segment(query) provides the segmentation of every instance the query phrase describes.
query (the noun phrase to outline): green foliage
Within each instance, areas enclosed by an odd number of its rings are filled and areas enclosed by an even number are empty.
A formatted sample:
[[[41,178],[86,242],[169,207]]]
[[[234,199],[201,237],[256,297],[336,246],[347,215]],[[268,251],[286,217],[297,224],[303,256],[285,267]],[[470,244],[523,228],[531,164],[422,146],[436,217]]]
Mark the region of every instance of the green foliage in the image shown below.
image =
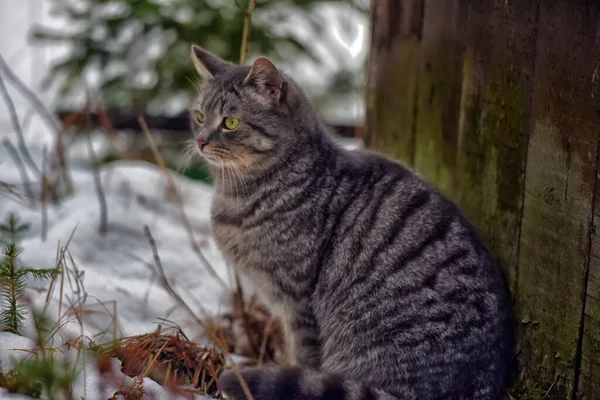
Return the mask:
[[[39,399],[41,395],[42,385],[37,381],[33,381],[23,376],[16,370],[12,370],[4,374],[0,369],[0,386],[6,389],[9,393],[25,395],[34,398]]]
[[[44,393],[44,397],[51,400],[58,399],[73,399],[73,385],[77,377],[77,370],[68,361],[59,359],[50,353],[44,354],[38,358],[26,359],[18,363],[14,369],[15,373],[30,384],[36,385]]]
[[[4,258],[0,260],[0,288],[2,294],[0,298],[0,331],[9,331],[17,334],[22,326],[25,314],[24,306],[18,302],[25,293],[26,287],[26,277],[31,276],[35,279],[47,279],[55,276],[58,272],[57,268],[37,269],[20,266],[18,261],[19,251],[18,247],[15,241],[19,240],[20,235],[29,229],[29,224],[19,224],[17,216],[10,213],[5,224],[0,224],[0,231],[2,242],[5,243],[3,252]]]
[[[68,95],[80,89],[82,74],[91,69],[99,73],[98,93],[107,107],[131,107],[135,112],[146,111],[150,103],[163,104],[167,99],[189,100],[194,92],[193,82],[197,75],[189,58],[190,44],[196,43],[234,63],[239,63],[243,30],[244,10],[249,1],[233,0],[52,0],[52,13],[68,20],[69,32],[39,26],[34,28],[32,34],[34,41],[67,44],[71,50],[68,56],[53,67],[45,81],[46,86],[59,81],[61,95]],[[267,55],[277,61],[301,54],[316,58],[316,54],[284,29],[277,28],[275,22],[287,21],[290,15],[307,21],[314,34],[318,35],[329,21],[323,21],[311,10],[318,0],[257,0],[250,41],[251,53]],[[334,80],[336,87],[346,90],[353,77],[347,77],[347,71]],[[351,0],[335,0],[349,4],[357,10],[364,11]],[[268,18],[259,18],[259,14],[268,15]]]
[[[30,223],[25,223],[21,224],[17,215],[13,213],[9,213],[7,217],[6,222],[0,224],[0,244],[5,245],[12,243],[17,243],[22,239],[21,235],[27,232],[30,228]]]
[[[0,331],[10,331],[14,333],[18,333],[25,315],[24,306],[19,304],[19,299],[24,295],[26,287],[26,277],[29,275],[36,279],[46,279],[52,277],[59,272],[56,268],[42,269],[27,268],[19,266],[17,259],[19,252],[16,244],[12,243],[6,245],[3,253],[5,258],[0,262],[0,288],[2,288],[2,296],[1,300],[2,308],[0,312]]]

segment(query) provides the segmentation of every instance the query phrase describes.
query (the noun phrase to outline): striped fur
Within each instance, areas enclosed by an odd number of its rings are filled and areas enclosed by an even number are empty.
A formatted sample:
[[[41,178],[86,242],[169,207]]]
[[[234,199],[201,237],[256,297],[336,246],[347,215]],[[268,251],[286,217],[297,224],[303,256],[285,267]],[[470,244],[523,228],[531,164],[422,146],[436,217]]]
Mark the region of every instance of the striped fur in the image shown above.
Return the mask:
[[[192,54],[205,81],[191,109],[192,121],[199,110],[207,117],[205,123],[192,122],[195,138],[209,143],[201,154],[209,163],[217,185],[211,212],[212,226],[217,243],[227,259],[253,283],[263,300],[284,323],[291,357],[289,367],[278,369],[254,369],[241,372],[256,400],[296,399],[300,400],[435,399],[501,399],[508,380],[513,348],[510,298],[501,273],[484,242],[456,205],[414,172],[399,163],[369,151],[344,151],[329,137],[299,86],[263,58],[253,68],[228,64],[197,47]],[[235,376],[227,372],[220,381],[225,392],[239,400],[247,398]],[[235,131],[225,131],[219,121],[232,115],[242,121]]]

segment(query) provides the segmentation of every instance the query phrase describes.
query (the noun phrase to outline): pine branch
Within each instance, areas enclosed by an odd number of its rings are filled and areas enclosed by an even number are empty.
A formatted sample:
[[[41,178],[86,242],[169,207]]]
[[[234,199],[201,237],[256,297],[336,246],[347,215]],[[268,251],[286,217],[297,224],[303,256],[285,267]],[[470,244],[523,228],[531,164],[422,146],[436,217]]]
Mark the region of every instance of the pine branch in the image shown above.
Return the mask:
[[[15,213],[9,213],[5,223],[0,223],[0,242],[3,242],[5,244],[14,243],[18,242],[21,238],[21,234],[29,230],[31,225],[28,223],[19,224],[19,219]]]
[[[38,269],[30,268],[23,268],[18,271],[25,273],[23,274],[25,275],[29,274],[35,279],[39,280],[48,279],[54,278],[60,271],[59,269],[55,268]]]
[[[5,295],[5,301],[8,307],[0,313],[0,320],[2,324],[0,330],[5,331],[18,332],[24,318],[18,305],[18,300],[23,294],[25,290],[25,285],[24,276],[20,275],[16,263],[16,259],[18,255],[18,251],[17,247],[13,242],[5,246],[4,255],[6,256],[2,262],[2,267],[0,270],[1,281]]]
[[[18,246],[14,243],[8,243],[4,250],[4,258],[0,263],[0,286],[2,289],[2,300],[0,304],[3,308],[0,312],[0,331],[7,331],[18,333],[23,324],[26,312],[25,307],[19,304],[19,300],[24,296],[26,289],[26,279],[29,274],[35,279],[45,279],[55,277],[60,271],[56,268],[51,268],[39,269],[19,267],[17,260],[19,253]],[[10,221],[9,226],[19,228],[16,224],[16,220],[8,218]]]

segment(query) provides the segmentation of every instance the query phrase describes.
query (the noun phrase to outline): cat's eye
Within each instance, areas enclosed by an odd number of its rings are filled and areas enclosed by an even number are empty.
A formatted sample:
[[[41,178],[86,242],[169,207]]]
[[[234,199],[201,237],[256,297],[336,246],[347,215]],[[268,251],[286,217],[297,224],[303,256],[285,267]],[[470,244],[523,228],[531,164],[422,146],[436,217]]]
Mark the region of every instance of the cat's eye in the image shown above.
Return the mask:
[[[196,113],[196,119],[199,123],[203,124],[205,122],[205,118],[204,114],[198,111]]]
[[[232,117],[226,117],[224,120],[224,124],[227,130],[233,130],[235,129],[239,126],[240,120],[236,118]]]

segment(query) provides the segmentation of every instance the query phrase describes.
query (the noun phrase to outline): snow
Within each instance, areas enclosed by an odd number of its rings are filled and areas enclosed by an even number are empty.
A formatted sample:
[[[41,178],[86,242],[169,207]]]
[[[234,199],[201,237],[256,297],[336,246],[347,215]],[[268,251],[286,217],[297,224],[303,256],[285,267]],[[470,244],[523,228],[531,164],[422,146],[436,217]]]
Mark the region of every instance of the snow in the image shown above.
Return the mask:
[[[40,311],[45,309],[45,315],[64,324],[48,345],[52,347],[62,347],[66,341],[85,335],[100,343],[106,343],[114,338],[154,332],[161,317],[179,325],[190,339],[201,344],[207,343],[197,322],[184,311],[156,278],[156,269],[151,247],[144,233],[144,226],[148,226],[154,239],[165,274],[176,291],[198,316],[223,312],[230,306],[230,291],[211,276],[190,246],[188,232],[182,222],[181,208],[168,193],[165,172],[153,164],[136,161],[113,162],[98,170],[107,204],[108,228],[105,237],[99,234],[100,210],[91,167],[83,162],[85,158],[79,150],[74,149],[70,172],[74,185],[74,194],[57,204],[48,206],[47,239],[42,241],[42,222],[40,206],[32,207],[4,196],[0,189],[0,219],[4,220],[9,212],[16,212],[21,221],[31,224],[30,232],[19,242],[21,263],[36,268],[48,268],[56,265],[58,249],[68,244],[69,254],[62,295],[58,281],[46,305],[46,298],[49,282],[29,281],[27,296],[34,308]],[[196,242],[209,263],[223,281],[233,288],[231,270],[223,259],[210,232],[209,215],[213,192],[211,186],[170,172],[183,202],[183,208],[192,228]],[[74,361],[80,371],[75,387],[75,398],[106,399],[123,385],[131,385],[132,379],[120,373],[119,360],[113,360],[119,372],[117,382],[100,389],[97,367],[84,354],[72,349],[63,355]],[[22,336],[0,332],[0,358],[2,371],[10,370],[14,360],[29,356],[25,350],[34,348],[35,329],[29,314]],[[0,146],[0,181],[18,185],[21,181],[19,174],[4,146]],[[159,399],[176,398],[156,382],[146,377],[144,384],[147,395]],[[28,147],[38,165],[42,157],[40,145],[29,140]],[[81,323],[71,314],[64,313],[72,304],[78,308]],[[355,141],[343,139],[342,144],[350,150],[361,146]],[[10,395],[0,390],[0,399],[22,399],[27,397]],[[97,151],[102,148],[102,140],[95,140]]]
[[[54,264],[59,243],[64,246],[75,229],[74,236],[68,248],[79,268],[84,273],[83,282],[88,293],[104,302],[115,300],[118,305],[118,321],[123,335],[132,335],[153,330],[156,316],[169,317],[186,324],[180,311],[169,312],[176,304],[169,294],[156,283],[149,285],[153,273],[146,264],[153,264],[151,249],[142,229],[147,224],[156,242],[157,249],[169,279],[191,304],[201,304],[206,310],[216,310],[223,300],[223,290],[202,266],[189,244],[187,233],[181,221],[181,211],[176,203],[168,199],[164,175],[158,167],[144,162],[116,162],[100,170],[102,185],[106,196],[108,213],[108,233],[103,237],[99,235],[100,210],[90,170],[74,170],[72,174],[76,192],[74,196],[48,210],[48,232],[46,241],[40,240],[41,216],[39,209],[17,208],[18,204],[4,201],[0,207],[0,215],[5,215],[10,211],[17,211],[20,217],[33,225],[30,234],[21,242],[23,263],[36,267],[45,267]],[[194,234],[201,249],[224,281],[229,279],[229,273],[210,235],[209,211],[212,194],[210,187],[172,174],[184,202],[187,216],[194,229]],[[10,168],[2,168],[0,180],[18,182],[15,175],[12,179],[7,178],[5,172],[12,172]],[[52,297],[58,302],[58,292]],[[129,302],[133,307],[122,307]]]
[[[45,310],[47,316],[64,324],[48,345],[59,347],[69,340],[84,335],[101,343],[110,341],[114,336],[122,337],[153,332],[163,317],[178,324],[191,340],[203,343],[202,329],[177,303],[158,281],[152,250],[143,229],[147,225],[153,236],[165,273],[171,284],[197,316],[219,313],[230,307],[229,293],[207,271],[190,245],[188,233],[182,221],[180,207],[169,195],[164,174],[156,165],[142,162],[115,162],[99,170],[108,210],[108,229],[105,236],[99,235],[100,209],[85,146],[75,146],[69,155],[75,193],[57,205],[48,205],[46,239],[42,240],[42,214],[39,206],[32,207],[5,196],[0,187],[0,221],[10,212],[16,212],[22,221],[31,224],[31,229],[19,244],[22,263],[35,268],[55,267],[58,251],[72,238],[68,246],[67,267],[62,294],[59,281],[45,304],[49,282],[29,281],[27,296],[34,310]],[[29,87],[38,88],[43,75],[38,72],[67,53],[67,46],[35,47],[28,42],[26,33],[31,24],[40,22],[61,29],[64,24],[48,14],[48,1],[12,2],[0,0],[1,8],[8,11],[0,15],[0,37],[11,38],[0,43],[0,53]],[[302,80],[320,87],[320,80],[340,68],[339,59],[344,59],[344,67],[360,68],[367,54],[368,32],[364,31],[368,21],[359,18],[348,10],[342,10],[357,28],[346,32],[337,25],[317,42],[298,31],[299,39],[317,45],[321,66],[306,60],[286,66]],[[220,278],[231,285],[231,273],[210,234],[209,213],[213,192],[210,186],[171,173],[183,200],[185,213],[192,226],[195,241]],[[123,385],[130,385],[133,379],[119,373],[117,381],[101,389],[102,378],[85,353],[71,349],[60,354],[75,363],[80,373],[75,385],[74,398],[106,399]],[[8,84],[23,127],[28,147],[37,164],[41,164],[43,147],[51,148],[54,136],[37,115],[30,116],[28,103]],[[11,369],[15,361],[31,356],[27,351],[34,348],[35,330],[29,313],[22,336],[0,332],[0,368],[5,372]],[[362,97],[353,95],[330,112],[336,118],[363,120]],[[0,181],[19,185],[22,178],[4,146],[0,146]],[[0,108],[0,140],[7,138],[16,146],[15,135],[5,106]],[[143,384],[148,396],[158,399],[173,399],[174,395],[147,377]],[[95,152],[99,154],[110,145],[105,138],[94,141]],[[49,107],[53,102],[54,90],[37,93]],[[25,396],[8,394],[0,387],[0,399],[30,399]],[[323,5],[323,18],[334,19],[335,10]],[[332,57],[325,43],[349,57]],[[82,323],[66,311],[71,307],[78,307]],[[345,140],[344,145],[356,149],[356,142]],[[113,359],[117,372],[120,362]]]
[[[22,336],[7,332],[0,332],[0,371],[5,373],[12,369],[14,365],[14,360],[19,358],[18,352],[35,348],[35,344],[33,340]]]
[[[134,379],[125,375],[120,372],[121,362],[112,358],[113,376],[103,376],[88,356],[87,360],[84,353],[78,353],[73,349],[63,354],[58,354],[59,358],[70,360],[69,366],[73,365],[78,378],[73,386],[73,393],[72,398],[90,400],[106,400],[119,390],[123,390],[133,385]],[[0,332],[0,352],[2,363],[2,371],[6,373],[15,362],[24,358],[28,353],[21,350],[25,349],[31,349],[35,347],[32,340],[10,333]],[[149,378],[143,378],[143,385],[147,398],[158,400],[181,399],[187,398],[181,394],[171,392]],[[10,394],[4,389],[0,387],[0,399],[12,400],[31,399],[31,397],[20,395]],[[195,399],[209,399],[209,397],[196,395]]]
[[[155,331],[160,317],[178,323],[191,340],[203,343],[202,330],[153,276],[156,270],[150,245],[144,233],[144,225],[148,226],[156,243],[158,254],[170,283],[197,315],[215,314],[229,306],[229,292],[210,275],[190,246],[187,232],[181,218],[181,207],[169,197],[164,172],[157,166],[145,162],[129,161],[113,163],[99,170],[108,210],[108,231],[104,237],[99,234],[100,211],[91,168],[84,165],[74,167],[71,171],[76,193],[57,205],[48,207],[47,240],[41,240],[42,225],[40,207],[31,208],[5,197],[0,197],[0,218],[4,219],[9,212],[16,212],[22,221],[32,224],[29,233],[20,243],[22,263],[37,268],[54,267],[59,246],[65,246],[72,234],[68,249],[80,274],[84,289],[77,291],[73,264],[66,264],[72,272],[65,281],[62,296],[57,284],[52,292],[45,314],[55,321],[67,322],[55,336],[53,346],[61,346],[57,342],[82,335],[97,338],[98,342],[107,342],[114,336],[123,337]],[[231,274],[210,234],[209,217],[212,189],[207,185],[170,173],[183,200],[185,212],[193,228],[193,234],[201,250],[219,276],[226,282],[231,282]],[[28,353],[14,349],[32,348],[35,333],[29,317],[24,330],[25,337],[4,333],[0,335],[0,357],[3,369],[10,367],[11,357],[25,357]],[[85,399],[108,399],[116,389],[112,386],[108,397],[94,389],[99,378],[94,365],[82,363],[86,372],[84,381],[81,376],[76,386],[81,394],[87,388]],[[0,181],[18,184],[20,180],[17,170],[2,146],[0,150]],[[43,308],[49,282],[30,281],[28,298],[39,311]],[[159,385],[146,378],[145,389],[161,398],[173,398]],[[82,312],[82,326],[73,316],[65,315],[71,301],[84,310],[96,313]],[[33,145],[30,149],[38,161],[40,153]],[[113,309],[116,309],[116,330],[113,322]],[[17,398],[0,392],[0,398]],[[124,382],[132,379],[122,375]]]

